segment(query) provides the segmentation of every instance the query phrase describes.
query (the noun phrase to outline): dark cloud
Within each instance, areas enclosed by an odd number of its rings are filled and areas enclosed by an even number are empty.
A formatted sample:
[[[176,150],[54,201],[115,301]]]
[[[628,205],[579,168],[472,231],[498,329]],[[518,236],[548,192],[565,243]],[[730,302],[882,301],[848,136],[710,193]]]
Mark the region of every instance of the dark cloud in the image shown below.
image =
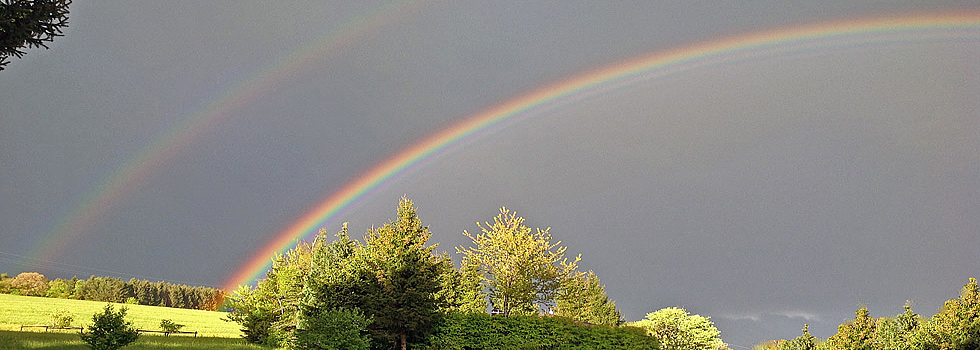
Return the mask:
[[[680,306],[714,319],[730,343],[746,347],[766,339],[795,337],[805,322],[816,336],[826,337],[860,305],[868,305],[875,316],[894,315],[909,298],[920,314],[930,314],[977,272],[972,260],[980,238],[980,137],[976,41],[935,40],[813,50],[714,65],[635,84],[547,110],[475,139],[383,186],[326,228],[334,232],[346,220],[355,233],[393,218],[395,201],[404,194],[415,201],[443,251],[467,243],[461,233],[494,216],[501,205],[518,211],[532,226],[547,227],[597,273],[628,319],[635,320],[662,307]],[[424,3],[364,33],[281,82],[242,102],[215,126],[179,145],[181,151],[136,183],[51,261],[38,261],[28,252],[122,167],[183,122],[291,52],[373,10],[377,4],[190,2],[73,4],[70,30],[47,50],[35,50],[0,73],[0,206],[0,272],[40,271],[51,277],[109,275],[217,286],[293,220],[362,173],[406,147],[470,115],[559,80],[643,54],[752,31],[851,18],[967,8],[972,2],[773,1],[757,2],[598,5],[592,2],[490,4],[482,2]]]

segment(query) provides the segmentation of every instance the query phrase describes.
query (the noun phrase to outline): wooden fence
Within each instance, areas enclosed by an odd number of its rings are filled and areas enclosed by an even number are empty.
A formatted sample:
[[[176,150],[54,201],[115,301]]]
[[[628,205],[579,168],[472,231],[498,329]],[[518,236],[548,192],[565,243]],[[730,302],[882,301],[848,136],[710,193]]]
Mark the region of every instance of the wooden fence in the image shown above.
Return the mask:
[[[158,333],[166,335],[164,336],[168,336],[171,334],[193,334],[195,338],[197,337],[198,333],[199,332],[193,331],[195,332],[183,331],[177,331],[171,332],[163,331],[151,330],[147,330],[137,329],[138,334],[139,333]]]
[[[21,325],[19,329],[23,332],[24,328],[44,328],[46,333],[50,330],[77,330],[81,333],[84,329],[84,327],[56,327],[48,325]]]

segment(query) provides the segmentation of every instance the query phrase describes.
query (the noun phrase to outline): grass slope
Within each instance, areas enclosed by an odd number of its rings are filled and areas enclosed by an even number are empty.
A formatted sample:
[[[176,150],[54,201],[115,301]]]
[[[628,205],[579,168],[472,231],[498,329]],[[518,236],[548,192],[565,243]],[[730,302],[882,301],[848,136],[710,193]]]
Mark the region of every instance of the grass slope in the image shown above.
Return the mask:
[[[268,350],[271,348],[248,344],[242,338],[218,338],[173,336],[169,337],[145,335],[141,335],[136,342],[123,348],[125,350],[166,350],[181,349],[204,350]],[[63,333],[23,332],[7,331],[0,331],[0,349],[9,350],[43,349],[48,350],[86,350],[90,349],[87,343],[82,342],[77,334]]]
[[[50,323],[50,315],[57,310],[68,310],[74,317],[73,326],[89,326],[92,322],[92,315],[102,310],[107,303],[103,302],[20,296],[0,294],[0,330],[19,330],[21,325],[41,325]],[[114,309],[125,306],[128,310],[126,317],[137,329],[158,330],[161,320],[166,319],[185,325],[181,331],[197,331],[199,336],[208,337],[240,338],[241,334],[239,324],[221,320],[227,313],[211,311],[182,309],[140,305],[114,304]],[[36,329],[38,333],[44,330]],[[0,349],[4,348],[0,342]]]

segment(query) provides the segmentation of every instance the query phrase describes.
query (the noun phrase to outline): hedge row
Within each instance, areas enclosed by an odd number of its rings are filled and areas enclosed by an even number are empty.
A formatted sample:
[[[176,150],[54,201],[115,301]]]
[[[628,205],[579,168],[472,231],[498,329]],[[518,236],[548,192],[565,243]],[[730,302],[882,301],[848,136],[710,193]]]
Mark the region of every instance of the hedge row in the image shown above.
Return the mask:
[[[418,347],[433,350],[546,350],[611,350],[616,349],[655,350],[659,348],[657,340],[647,334],[645,330],[633,327],[614,327],[585,325],[560,317],[516,316],[505,317],[482,314],[449,314],[444,317],[427,343]]]

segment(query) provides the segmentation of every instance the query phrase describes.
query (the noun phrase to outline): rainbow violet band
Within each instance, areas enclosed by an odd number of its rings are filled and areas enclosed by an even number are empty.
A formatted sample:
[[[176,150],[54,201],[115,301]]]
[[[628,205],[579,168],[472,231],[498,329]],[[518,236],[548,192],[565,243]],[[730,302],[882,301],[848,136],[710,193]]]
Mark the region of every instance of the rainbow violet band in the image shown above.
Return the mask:
[[[164,165],[188,150],[195,141],[217,127],[225,120],[233,118],[237,112],[275,89],[281,84],[342,51],[346,46],[354,44],[377,29],[393,24],[427,4],[431,0],[401,0],[384,3],[333,27],[330,31],[319,36],[307,44],[286,53],[276,60],[228,87],[208,103],[188,114],[172,127],[133,157],[115,169],[100,186],[94,188],[61,219],[53,222],[53,226],[40,235],[26,255],[42,263],[49,263],[75,239],[87,231],[121,199],[141,185]]]
[[[755,33],[648,54],[632,60],[594,70],[525,94],[467,118],[405,149],[357,177],[304,214],[301,218],[278,233],[243,265],[229,277],[223,285],[226,291],[232,291],[241,285],[251,284],[266,273],[275,254],[284,252],[294,246],[296,241],[312,234],[363,197],[417,165],[431,159],[460,144],[487,132],[501,128],[504,124],[532,116],[546,110],[614,89],[700,67],[760,57],[769,57],[779,54],[838,47],[884,43],[932,40],[957,40],[980,41],[980,12],[918,15],[902,17],[881,17],[850,21],[828,23]]]

